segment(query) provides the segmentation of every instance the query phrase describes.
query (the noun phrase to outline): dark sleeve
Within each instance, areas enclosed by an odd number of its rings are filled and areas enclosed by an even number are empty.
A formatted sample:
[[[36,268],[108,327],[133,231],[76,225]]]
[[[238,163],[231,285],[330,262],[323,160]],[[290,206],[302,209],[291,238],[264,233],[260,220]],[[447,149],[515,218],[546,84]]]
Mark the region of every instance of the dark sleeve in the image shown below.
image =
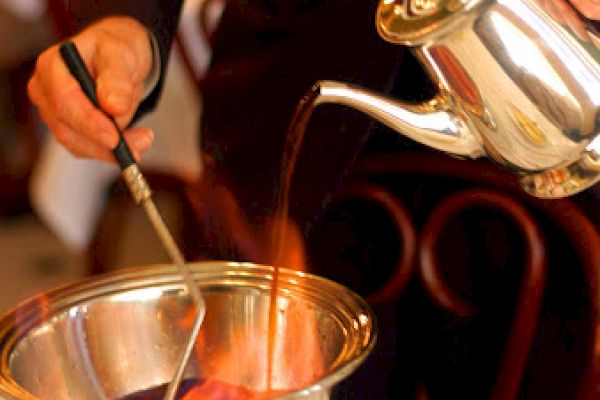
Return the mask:
[[[373,0],[229,0],[213,41],[211,66],[203,82],[202,147],[216,174],[231,190],[250,224],[260,231],[264,219],[275,211],[283,151],[286,141],[286,131],[295,109],[303,95],[317,80],[330,79],[360,85],[381,93],[389,93],[397,67],[403,60],[403,49],[379,39],[373,19],[378,2]],[[374,124],[372,118],[347,108],[328,104],[315,111],[300,149],[291,189],[290,214],[303,231],[308,233],[318,221],[328,200],[359,153]]]
[[[141,104],[135,119],[145,112],[151,110],[155,105],[162,89],[166,67],[168,63],[170,50],[174,36],[176,32],[180,13],[183,1],[179,0],[106,0],[102,1],[70,0],[68,4],[67,13],[64,24],[68,24],[68,28],[61,30],[66,34],[73,34],[93,22],[104,17],[114,15],[123,15],[135,18],[148,28],[156,37],[159,47],[162,68],[160,78],[155,90]]]

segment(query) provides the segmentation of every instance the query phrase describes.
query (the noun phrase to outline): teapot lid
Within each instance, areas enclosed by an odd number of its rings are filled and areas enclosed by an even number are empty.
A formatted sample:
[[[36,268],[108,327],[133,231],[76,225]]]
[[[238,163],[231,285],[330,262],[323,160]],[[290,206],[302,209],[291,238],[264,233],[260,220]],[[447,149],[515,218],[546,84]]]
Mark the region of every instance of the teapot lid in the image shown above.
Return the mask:
[[[381,0],[378,7],[376,20],[377,28],[381,36],[386,40],[393,43],[407,45],[420,45],[438,35],[461,20],[480,4],[487,0]]]

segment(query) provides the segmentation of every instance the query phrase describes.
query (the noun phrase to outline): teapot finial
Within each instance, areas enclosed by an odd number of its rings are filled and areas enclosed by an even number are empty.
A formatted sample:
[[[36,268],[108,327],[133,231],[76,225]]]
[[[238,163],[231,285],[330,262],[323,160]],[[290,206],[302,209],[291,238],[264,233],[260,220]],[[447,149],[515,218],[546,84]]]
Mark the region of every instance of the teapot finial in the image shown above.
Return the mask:
[[[406,45],[419,45],[431,40],[435,37],[453,29],[455,25],[462,23],[470,14],[473,9],[487,0],[382,0],[379,4],[376,17],[376,25],[381,37],[392,43]]]

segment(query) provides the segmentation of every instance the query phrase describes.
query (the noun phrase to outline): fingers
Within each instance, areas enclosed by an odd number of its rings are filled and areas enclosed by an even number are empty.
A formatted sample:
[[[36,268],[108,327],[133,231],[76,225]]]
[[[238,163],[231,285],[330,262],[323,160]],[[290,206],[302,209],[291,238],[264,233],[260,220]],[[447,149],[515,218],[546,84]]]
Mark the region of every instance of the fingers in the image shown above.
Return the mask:
[[[115,128],[102,112],[96,109],[81,90],[77,82],[72,78],[60,59],[57,46],[54,46],[41,55],[38,59],[35,72],[28,85],[28,93],[32,101],[39,109],[41,117],[53,132],[64,131],[68,135],[87,137],[107,149],[114,148],[118,142],[118,135]],[[76,143],[79,138],[57,138],[62,143]],[[62,129],[63,125],[69,130]]]
[[[560,23],[561,24],[565,24],[565,22],[561,14],[557,9],[554,3],[554,0],[541,0],[541,3],[548,14],[556,20],[556,22]]]
[[[596,20],[600,20],[600,0],[569,0],[583,15],[589,19]]]
[[[106,147],[100,145],[95,141],[83,135],[77,135],[71,128],[59,122],[52,129],[53,135],[59,143],[68,148],[72,155],[79,158],[91,158],[107,162],[114,163],[115,161],[111,151]]]
[[[36,67],[28,86],[28,92],[32,101],[39,109],[41,117],[55,135],[58,141],[78,157],[91,157],[106,161],[113,160],[111,151],[119,141],[117,130],[104,112],[114,117],[121,128],[128,125],[137,109],[142,96],[144,80],[150,69],[152,56],[146,30],[138,22],[125,18],[109,18],[90,27],[72,39],[96,82],[98,100],[103,111],[97,110],[82,91],[78,83],[70,74],[59,53],[58,46],[53,46],[40,55],[36,63]],[[125,134],[126,140],[131,140],[132,151],[138,160],[142,152],[147,149],[152,142],[153,135],[146,129],[132,129]]]
[[[570,28],[577,37],[583,41],[587,41],[592,39],[581,16],[576,13],[575,9],[589,19],[600,20],[600,0],[538,0],[549,15],[553,17],[555,21]]]
[[[148,128],[140,127],[135,127],[124,132],[124,137],[133,155],[138,163],[141,159],[141,155],[147,150],[151,147],[154,141],[154,134],[152,130]]]
[[[558,13],[562,15],[562,19],[564,20],[566,24],[573,32],[577,37],[583,41],[589,40],[589,35],[584,24],[582,19],[578,16],[574,9],[564,0],[553,0]]]
[[[90,158],[111,163],[116,163],[112,151],[85,136],[77,135],[68,127],[64,124],[58,123],[53,130],[54,136],[59,143],[68,148],[72,155],[79,158]],[[129,147],[136,162],[140,162],[142,153],[150,148],[154,140],[154,136],[151,130],[147,128],[134,128],[124,132],[125,139]]]

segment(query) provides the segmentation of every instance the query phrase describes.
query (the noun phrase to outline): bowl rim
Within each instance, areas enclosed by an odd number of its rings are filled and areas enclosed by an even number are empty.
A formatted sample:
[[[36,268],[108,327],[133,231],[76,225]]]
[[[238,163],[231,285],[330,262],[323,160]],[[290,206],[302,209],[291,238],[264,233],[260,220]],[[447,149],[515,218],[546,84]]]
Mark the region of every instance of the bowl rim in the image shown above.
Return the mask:
[[[151,265],[126,268],[78,280],[55,288],[24,300],[0,316],[0,400],[39,400],[13,380],[9,368],[11,354],[19,342],[31,331],[54,315],[62,312],[67,309],[95,298],[120,292],[141,289],[145,287],[173,285],[184,289],[183,279],[174,264],[155,264]],[[279,267],[277,276],[280,291],[285,285],[297,285],[296,277],[302,279],[302,287],[317,290],[319,295],[342,301],[343,305],[354,309],[361,314],[353,322],[360,325],[360,339],[348,359],[330,371],[323,377],[301,389],[294,390],[280,395],[276,399],[285,400],[299,399],[329,389],[346,378],[360,366],[372,351],[377,340],[377,324],[375,316],[369,304],[359,295],[342,285],[329,279],[310,273]],[[200,283],[224,276],[238,279],[236,281],[252,279],[261,279],[265,282],[272,282],[275,270],[273,266],[248,262],[217,261],[200,261],[188,263],[192,276]]]

